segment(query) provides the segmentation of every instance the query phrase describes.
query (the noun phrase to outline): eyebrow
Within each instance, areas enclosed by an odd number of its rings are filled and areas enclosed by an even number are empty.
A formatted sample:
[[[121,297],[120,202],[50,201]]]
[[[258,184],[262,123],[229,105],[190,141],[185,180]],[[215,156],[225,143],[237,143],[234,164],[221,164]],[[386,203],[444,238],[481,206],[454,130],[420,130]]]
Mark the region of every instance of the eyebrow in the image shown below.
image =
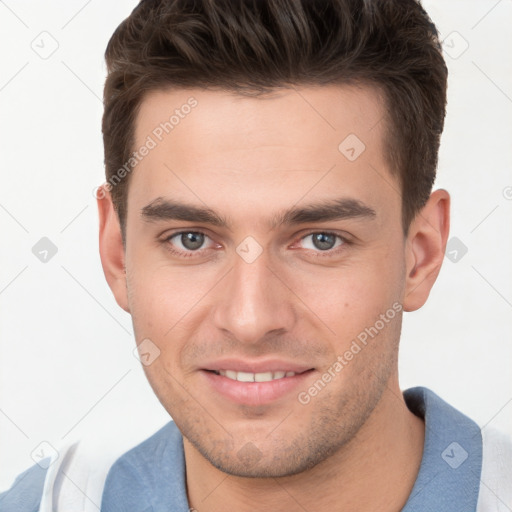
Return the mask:
[[[326,200],[319,203],[315,203],[300,207],[295,206],[290,209],[273,216],[270,221],[270,228],[274,229],[282,225],[292,225],[351,219],[372,219],[376,217],[376,211],[358,200],[350,198],[340,198],[332,200]],[[230,228],[228,220],[208,207],[201,207],[159,197],[141,209],[141,216],[145,221],[150,222],[165,220],[175,220],[210,224],[217,227]]]

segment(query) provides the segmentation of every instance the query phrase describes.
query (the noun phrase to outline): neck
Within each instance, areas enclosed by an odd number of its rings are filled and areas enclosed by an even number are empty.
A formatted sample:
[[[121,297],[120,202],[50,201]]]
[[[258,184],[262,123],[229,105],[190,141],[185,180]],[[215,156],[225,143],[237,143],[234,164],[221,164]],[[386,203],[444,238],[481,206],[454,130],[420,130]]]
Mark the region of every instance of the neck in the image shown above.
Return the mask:
[[[215,468],[184,438],[186,464],[187,488],[190,506],[201,512],[212,512],[230,510],[254,512],[254,504],[258,503],[258,510],[287,511],[295,509],[314,510],[319,512],[335,510],[378,510],[383,512],[400,510],[406,503],[417,476],[422,458],[424,439],[424,422],[408,410],[395,377],[388,385],[374,411],[352,440],[328,458],[310,470],[288,477],[260,479],[244,478],[228,475]]]

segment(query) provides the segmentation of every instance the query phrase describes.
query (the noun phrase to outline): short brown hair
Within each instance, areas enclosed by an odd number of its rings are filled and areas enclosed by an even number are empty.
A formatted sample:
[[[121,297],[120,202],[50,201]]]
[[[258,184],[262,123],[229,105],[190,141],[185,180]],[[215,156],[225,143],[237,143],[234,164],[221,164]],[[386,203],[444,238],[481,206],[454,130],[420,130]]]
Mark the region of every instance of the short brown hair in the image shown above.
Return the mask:
[[[384,92],[386,103],[386,155],[391,171],[398,176],[402,194],[402,219],[405,234],[411,221],[429,197],[435,179],[440,138],[443,129],[446,104],[447,69],[443,58],[436,28],[417,0],[142,0],[127,19],[120,24],[109,41],[105,55],[108,73],[104,90],[103,132],[106,176],[124,236],[127,206],[126,200],[130,175],[120,181],[118,171],[129,162],[133,151],[136,115],[146,94],[153,90],[175,88],[217,88],[242,94],[259,95],[279,87],[360,83],[375,86]]]

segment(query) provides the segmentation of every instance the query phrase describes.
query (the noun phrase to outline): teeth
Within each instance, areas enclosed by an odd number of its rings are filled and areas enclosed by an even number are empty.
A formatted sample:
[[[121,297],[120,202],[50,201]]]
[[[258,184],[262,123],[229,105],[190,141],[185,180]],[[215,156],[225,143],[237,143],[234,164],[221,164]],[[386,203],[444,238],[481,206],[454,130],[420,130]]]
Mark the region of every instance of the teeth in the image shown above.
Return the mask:
[[[236,375],[236,380],[243,382],[254,382],[255,378],[255,374],[251,373],[243,372],[238,372]]]
[[[288,372],[283,371],[269,372],[254,373],[246,372],[238,372],[231,370],[219,370],[217,373],[230,379],[235,380],[242,382],[267,382],[272,380],[281,379],[285,377],[291,377],[295,375],[295,372],[288,371]]]
[[[257,382],[267,382],[273,380],[273,378],[278,378],[275,376],[273,376],[272,372],[266,372],[262,373],[258,373],[254,374],[254,381]]]

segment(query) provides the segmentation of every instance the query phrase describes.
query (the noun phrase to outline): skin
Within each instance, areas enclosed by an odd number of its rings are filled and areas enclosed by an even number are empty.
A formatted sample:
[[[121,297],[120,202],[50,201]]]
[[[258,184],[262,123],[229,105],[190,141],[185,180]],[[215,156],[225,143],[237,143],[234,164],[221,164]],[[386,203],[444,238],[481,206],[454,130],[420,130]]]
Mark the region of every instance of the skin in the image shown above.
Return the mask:
[[[152,91],[143,101],[136,123],[136,148],[173,111],[193,96],[199,104],[138,164],[130,177],[125,248],[119,223],[107,190],[98,202],[100,218],[100,250],[105,275],[119,305],[132,315],[137,344],[148,337],[160,350],[160,356],[144,368],[151,386],[184,435],[189,505],[199,511],[253,510],[400,510],[406,502],[420,467],[424,438],[424,422],[407,409],[399,387],[397,359],[402,312],[397,313],[308,404],[299,403],[297,392],[308,390],[366,328],[371,326],[396,303],[409,312],[423,306],[441,267],[449,228],[449,194],[438,189],[412,222],[406,238],[402,230],[400,184],[385,162],[383,102],[377,91],[369,87],[327,86],[283,89],[258,98],[211,90]],[[211,388],[201,369],[224,355],[250,360],[283,359],[313,368],[298,388],[270,403],[256,405],[236,404]],[[340,198],[352,199],[372,209],[376,215],[274,226],[271,221],[288,209]],[[224,228],[201,221],[144,218],[141,211],[160,197],[212,210],[229,222]],[[365,144],[366,150],[352,163],[337,148],[351,132]],[[174,234],[187,230],[204,232],[207,236],[199,252],[187,249]],[[248,264],[235,249],[250,235],[263,250],[255,260]],[[332,250],[320,250],[309,235],[328,231],[340,236]]]

